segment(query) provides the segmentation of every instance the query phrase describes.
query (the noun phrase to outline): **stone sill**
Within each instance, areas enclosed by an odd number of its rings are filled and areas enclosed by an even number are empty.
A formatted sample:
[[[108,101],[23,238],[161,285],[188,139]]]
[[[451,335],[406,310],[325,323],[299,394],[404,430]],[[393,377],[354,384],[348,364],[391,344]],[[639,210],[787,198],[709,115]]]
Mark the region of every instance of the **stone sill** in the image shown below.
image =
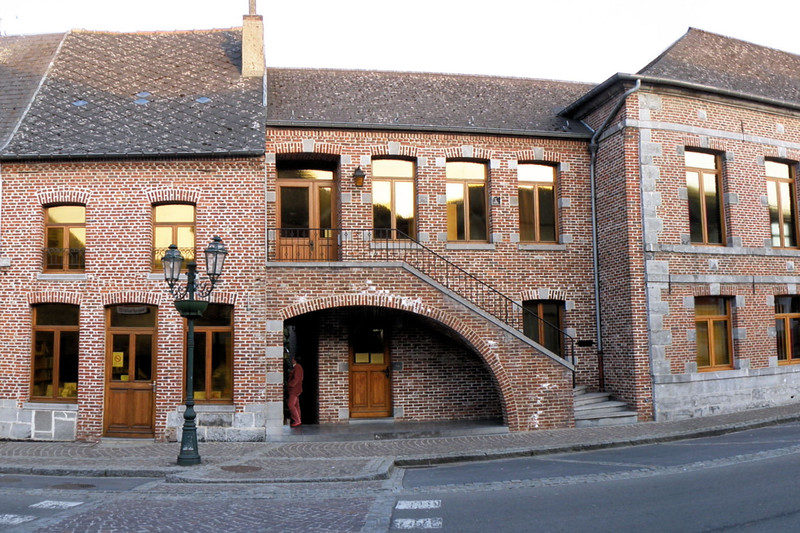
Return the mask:
[[[755,369],[735,369],[719,371],[700,372],[687,374],[659,375],[654,375],[654,384],[667,384],[711,381],[775,375],[800,373],[800,364],[793,365],[781,365],[776,367],[772,367]]]
[[[23,409],[26,410],[53,411],[77,411],[78,407],[77,403],[64,403],[32,402],[23,402]]]

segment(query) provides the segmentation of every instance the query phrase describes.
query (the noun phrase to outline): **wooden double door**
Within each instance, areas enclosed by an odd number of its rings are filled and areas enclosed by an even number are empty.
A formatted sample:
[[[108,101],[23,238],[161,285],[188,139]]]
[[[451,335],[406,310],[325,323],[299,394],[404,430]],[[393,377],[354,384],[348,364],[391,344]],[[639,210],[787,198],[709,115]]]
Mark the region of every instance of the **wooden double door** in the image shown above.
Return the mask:
[[[150,306],[115,306],[107,310],[109,327],[107,338],[106,375],[106,397],[104,419],[104,435],[109,437],[146,438],[154,436],[155,403],[156,335],[155,318],[157,314],[157,308]]]
[[[349,367],[350,371],[350,418],[374,418],[389,417],[393,415],[391,388],[391,366],[389,344],[383,328],[358,326],[352,333],[350,347],[351,358]]]

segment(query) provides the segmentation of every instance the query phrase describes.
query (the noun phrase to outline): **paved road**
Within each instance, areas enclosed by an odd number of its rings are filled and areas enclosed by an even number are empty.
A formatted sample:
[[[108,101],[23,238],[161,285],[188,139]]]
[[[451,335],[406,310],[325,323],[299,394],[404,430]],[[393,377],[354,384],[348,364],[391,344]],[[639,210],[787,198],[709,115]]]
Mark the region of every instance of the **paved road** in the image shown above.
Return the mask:
[[[797,473],[800,469],[800,423],[791,423],[722,436],[632,447],[394,471],[390,479],[343,483],[169,483],[161,479],[44,477],[13,475],[0,475],[0,531],[7,533],[51,532],[164,532],[187,531],[222,533],[286,532],[361,533],[432,529],[445,532],[654,531],[800,531],[800,500],[796,497]]]

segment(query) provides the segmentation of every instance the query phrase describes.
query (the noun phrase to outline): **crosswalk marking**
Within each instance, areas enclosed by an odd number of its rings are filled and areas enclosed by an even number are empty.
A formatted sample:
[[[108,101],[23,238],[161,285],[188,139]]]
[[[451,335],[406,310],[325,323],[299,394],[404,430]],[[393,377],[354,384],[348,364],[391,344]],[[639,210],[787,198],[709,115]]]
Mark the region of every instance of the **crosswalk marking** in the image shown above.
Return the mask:
[[[395,509],[436,509],[441,508],[441,500],[419,500],[415,501],[411,500],[401,500],[397,502]]]
[[[33,516],[20,515],[8,514],[0,514],[0,524],[9,525],[15,525],[34,520],[37,518]]]
[[[393,523],[393,529],[442,529],[442,518],[423,518],[421,519],[395,519]]]
[[[35,504],[30,505],[29,508],[46,509],[56,509],[60,510],[67,509],[83,504],[83,502],[59,501],[46,500]]]

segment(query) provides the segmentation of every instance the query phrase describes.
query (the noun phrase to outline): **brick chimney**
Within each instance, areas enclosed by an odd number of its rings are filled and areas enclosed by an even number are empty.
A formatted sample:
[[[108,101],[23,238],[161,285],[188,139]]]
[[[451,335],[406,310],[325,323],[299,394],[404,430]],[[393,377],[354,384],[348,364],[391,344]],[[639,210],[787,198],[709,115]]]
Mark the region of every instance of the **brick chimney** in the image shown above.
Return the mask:
[[[242,68],[242,76],[247,77],[263,77],[265,73],[264,37],[263,20],[262,16],[256,14],[256,0],[249,0],[249,14],[243,17]]]

